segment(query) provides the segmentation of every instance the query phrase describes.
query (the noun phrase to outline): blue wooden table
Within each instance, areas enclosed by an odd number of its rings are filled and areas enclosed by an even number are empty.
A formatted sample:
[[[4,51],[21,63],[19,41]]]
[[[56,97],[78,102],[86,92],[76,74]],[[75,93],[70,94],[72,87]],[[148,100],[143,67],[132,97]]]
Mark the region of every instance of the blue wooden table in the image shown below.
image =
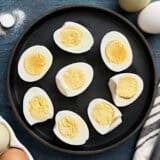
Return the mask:
[[[69,160],[75,159],[84,160],[88,159],[109,160],[128,160],[132,159],[132,156],[134,152],[134,149],[138,135],[138,133],[133,136],[127,141],[123,144],[111,150],[97,155],[89,156],[76,156],[65,154],[60,153],[56,151],[50,149],[40,143],[29,135],[26,130],[22,128],[22,127],[16,119],[11,109],[10,104],[7,97],[6,88],[6,74],[7,66],[11,49],[14,45],[20,35],[26,27],[40,16],[51,10],[53,10],[61,6],[71,4],[90,4],[102,7],[107,8],[107,7],[121,14],[126,17],[131,21],[136,24],[137,14],[133,13],[127,13],[121,10],[118,5],[118,0],[59,0],[25,0],[27,1],[21,0],[0,0],[0,13],[3,12],[13,11],[15,9],[19,9],[23,10],[26,14],[26,18],[24,23],[19,27],[10,29],[5,36],[0,36],[0,113],[13,127],[18,137],[26,146],[30,150],[32,154],[35,158],[35,160],[54,160],[52,159],[64,160],[62,159]],[[158,70],[160,71],[160,35],[145,35],[145,36],[151,47],[156,61],[158,65],[157,66]],[[160,78],[160,72],[159,73],[158,73]]]

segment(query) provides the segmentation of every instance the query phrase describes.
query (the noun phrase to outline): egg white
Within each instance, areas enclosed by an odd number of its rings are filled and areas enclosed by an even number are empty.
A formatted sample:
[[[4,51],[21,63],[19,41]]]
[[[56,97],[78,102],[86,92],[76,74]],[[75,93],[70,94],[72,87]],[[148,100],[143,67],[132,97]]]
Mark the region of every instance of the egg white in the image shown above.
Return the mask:
[[[110,78],[109,83],[108,83],[112,96],[114,103],[119,107],[123,107],[127,106],[135,101],[141,94],[143,90],[144,85],[143,82],[142,78],[139,76],[135,74],[131,73],[120,73],[122,74],[118,74]],[[124,76],[130,76],[136,79],[138,83],[138,90],[135,96],[129,99],[125,99],[120,97],[116,94],[116,85],[118,82],[119,78],[123,77]]]
[[[63,26],[56,30],[53,34],[53,38],[58,47],[65,51],[75,54],[80,54],[86,52],[90,50],[94,43],[94,40],[92,35],[90,31],[84,26],[80,24],[74,22],[68,21],[69,22],[65,22]],[[78,29],[82,32],[82,39],[80,43],[80,44],[77,45],[73,47],[69,47],[65,46],[62,42],[61,44],[60,36],[60,32],[63,27],[70,27],[68,26],[72,26]]]
[[[117,108],[112,104],[108,101],[104,99],[100,98],[96,98],[94,99],[89,103],[88,110],[87,109],[89,119],[91,123],[94,128],[99,134],[104,135],[110,132],[119,126],[122,122],[122,115],[118,108]],[[91,115],[93,108],[94,107],[96,103],[101,103],[99,102],[104,102],[108,104],[113,108],[114,112],[114,117],[117,118],[111,125],[102,125],[98,123],[93,119]]]
[[[89,131],[88,127],[86,123],[77,113],[67,110],[62,110],[64,111],[60,111],[56,114],[55,121],[55,125],[53,129],[53,131],[58,138],[65,143],[72,145],[82,145],[86,143],[86,142],[89,138]],[[57,124],[59,120],[60,119],[66,116],[72,116],[77,120],[79,128],[78,129],[78,133],[75,137],[71,138],[67,138],[65,137],[59,132]]]
[[[107,67],[111,70],[115,72],[119,72],[124,70],[126,69],[132,64],[133,58],[132,50],[128,40],[127,39],[122,33],[116,31],[112,31],[110,32],[105,34],[103,38],[102,39],[100,47],[101,56],[103,61]],[[118,40],[124,43],[127,50],[127,55],[128,55],[126,60],[123,62],[119,64],[117,64],[110,62],[107,58],[105,52],[105,50],[107,43],[114,40]]]
[[[23,101],[23,113],[26,120],[30,125],[34,125],[34,124],[43,122],[49,120],[47,119],[52,119],[54,114],[54,108],[51,100],[47,93],[41,88],[37,87],[33,87],[29,89],[28,89],[24,96]],[[28,103],[31,98],[35,96],[41,96],[45,97],[46,101],[47,100],[49,108],[49,110],[48,115],[44,118],[46,119],[38,120],[33,118],[30,114],[28,110]]]
[[[78,63],[73,63],[66,66],[59,70],[58,73],[57,73],[55,78],[57,87],[62,94],[67,97],[73,97],[78,95],[84,92],[89,86],[93,79],[93,76],[94,72],[92,66],[86,63],[82,62],[76,62]],[[72,67],[75,66],[76,68],[76,66],[80,68],[85,72],[86,80],[85,84],[80,88],[75,90],[69,88],[66,84],[63,78],[63,75],[68,68]]]
[[[53,57],[51,53],[45,46],[39,45],[35,45],[31,47],[30,47],[23,52],[19,60],[18,65],[18,73],[21,79],[27,82],[33,82],[41,79],[47,72],[51,66],[53,62]],[[34,52],[39,52],[43,54],[46,58],[47,59],[47,63],[45,67],[41,73],[37,75],[32,75],[27,72],[24,67],[24,62],[26,55],[31,54],[29,53],[33,53]]]

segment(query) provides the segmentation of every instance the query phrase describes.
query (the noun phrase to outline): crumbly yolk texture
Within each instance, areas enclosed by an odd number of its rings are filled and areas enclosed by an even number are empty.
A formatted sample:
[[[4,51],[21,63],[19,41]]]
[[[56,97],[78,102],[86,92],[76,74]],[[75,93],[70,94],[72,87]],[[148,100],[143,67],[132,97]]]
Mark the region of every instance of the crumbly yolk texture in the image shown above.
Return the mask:
[[[82,40],[82,33],[78,28],[71,26],[67,27],[63,27],[60,32],[60,39],[63,44],[64,45],[68,47],[74,47],[80,44]]]
[[[49,106],[47,101],[45,97],[41,96],[35,96],[33,97],[29,100],[28,107],[29,112],[32,117],[33,118],[37,120],[41,120],[45,119],[49,111]]]
[[[65,116],[59,120],[58,123],[58,129],[61,134],[66,138],[73,138],[77,135],[78,131],[78,121],[72,116]]]
[[[44,69],[47,63],[47,60],[45,56],[41,53],[33,52],[35,53],[31,53],[27,55],[26,56],[24,59],[24,67],[27,72],[32,75],[37,75],[41,73]]]
[[[85,78],[85,73],[81,68],[77,67],[71,67],[69,68],[64,72],[63,77],[64,81],[69,88],[75,90],[80,88],[85,84],[86,76]]]
[[[138,84],[137,80],[133,77],[127,76],[120,78],[117,83],[116,88],[116,92],[118,96],[122,98],[129,99],[135,96],[137,92],[138,88]]]
[[[108,125],[112,124],[112,123],[114,120],[114,111],[112,107],[108,104],[104,102],[99,103],[95,104],[92,110],[91,115],[92,117],[98,124],[103,125]]]
[[[122,63],[126,60],[127,56],[127,51],[124,43],[118,40],[113,40],[111,41],[106,45],[105,52],[107,58],[109,62],[116,64],[118,64]]]

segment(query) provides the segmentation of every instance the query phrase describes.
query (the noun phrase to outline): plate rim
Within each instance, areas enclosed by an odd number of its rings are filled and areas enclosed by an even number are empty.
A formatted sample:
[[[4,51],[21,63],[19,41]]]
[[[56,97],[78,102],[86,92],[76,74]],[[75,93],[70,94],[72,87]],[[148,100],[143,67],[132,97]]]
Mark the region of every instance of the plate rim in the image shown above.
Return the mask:
[[[10,103],[12,109],[15,115],[15,116],[19,123],[29,134],[30,135],[41,143],[50,148],[62,152],[70,154],[79,155],[88,155],[100,153],[111,149],[116,147],[125,142],[131,137],[141,128],[150,112],[155,98],[157,89],[158,81],[157,70],[155,61],[153,57],[153,53],[146,39],[145,38],[135,25],[126,18],[115,11],[106,7],[106,8],[93,5],[79,4],[81,5],[64,5],[60,7],[50,10],[41,16],[40,16],[32,21],[20,35],[16,41],[16,42],[11,50],[7,67],[7,82],[6,80],[7,86],[7,93]],[[15,54],[15,52],[22,39],[27,32],[37,23],[44,18],[51,15],[56,13],[57,12],[64,11],[73,8],[86,8],[99,10],[105,12],[107,12],[119,18],[129,25],[139,36],[147,48],[149,55],[151,59],[152,65],[154,72],[154,85],[152,98],[148,110],[143,118],[143,119],[133,131],[132,131],[125,137],[116,143],[109,146],[103,147],[104,148],[88,151],[90,150],[84,151],[86,150],[79,151],[81,150],[75,151],[69,149],[65,149],[49,143],[40,137],[27,127],[16,110],[16,106],[13,99],[12,94],[10,87],[10,73],[12,61]]]

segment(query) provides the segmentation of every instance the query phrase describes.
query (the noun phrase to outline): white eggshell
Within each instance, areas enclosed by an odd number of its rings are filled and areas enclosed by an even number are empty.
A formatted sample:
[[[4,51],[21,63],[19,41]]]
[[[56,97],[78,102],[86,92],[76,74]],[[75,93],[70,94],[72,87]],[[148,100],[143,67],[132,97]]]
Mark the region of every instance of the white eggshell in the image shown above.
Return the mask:
[[[0,123],[0,154],[3,153],[7,148],[8,150],[8,148],[10,141],[10,134],[8,129],[4,124]]]
[[[94,40],[92,35],[90,31],[84,26],[80,24],[74,22],[68,21],[69,22],[65,22],[63,26],[55,31],[53,35],[53,38],[58,47],[65,51],[75,54],[80,54],[86,52],[90,50],[94,43]],[[60,37],[60,31],[61,31],[63,27],[69,27],[67,26],[72,26],[78,29],[82,32],[82,38],[81,42],[77,46],[71,47],[66,46],[61,42]]]
[[[5,14],[1,14],[0,17],[0,21],[1,25],[5,28],[10,28],[14,26],[16,19],[12,14],[8,13],[3,13]]]
[[[40,45],[36,45],[31,47],[30,47],[23,52],[19,60],[18,65],[18,73],[21,79],[27,82],[33,82],[41,79],[47,72],[51,66],[53,61],[53,57],[51,53],[45,46]],[[47,59],[47,63],[44,69],[40,74],[36,75],[32,75],[27,72],[24,67],[24,62],[25,56],[33,52],[39,52],[43,54],[46,58]]]
[[[133,58],[132,50],[130,44],[128,40],[122,33],[116,31],[112,31],[110,32],[105,34],[103,38],[102,39],[100,49],[102,59],[105,64],[109,69],[113,71],[118,72],[122,71],[126,69],[132,64]],[[106,56],[105,52],[106,44],[110,42],[111,41],[113,40],[118,40],[124,43],[125,46],[127,50],[127,55],[128,55],[126,60],[123,62],[119,64],[117,64],[110,62],[109,61]]]
[[[49,120],[47,119],[52,119],[54,114],[54,108],[51,100],[47,93],[42,89],[38,87],[33,87],[29,89],[28,90],[25,94],[23,100],[23,113],[26,120],[30,125],[34,125],[34,124],[43,122]],[[28,101],[33,97],[35,96],[41,96],[45,97],[46,101],[47,100],[49,108],[49,112],[45,119],[41,120],[34,119],[30,114],[28,110]]]
[[[82,62],[76,62],[78,63],[73,63],[63,67],[63,68],[58,71],[58,73],[57,73],[55,78],[57,87],[62,94],[67,97],[73,97],[78,95],[84,92],[89,86],[93,79],[93,76],[94,72],[92,66],[86,63]],[[85,72],[86,80],[85,84],[80,88],[75,90],[70,89],[66,84],[63,78],[63,75],[66,70],[71,67],[73,66],[76,66],[80,68]]]
[[[141,11],[138,17],[138,24],[141,29],[145,32],[153,34],[157,34],[160,33],[160,1],[155,1],[157,2],[154,2],[150,4],[145,8]]]
[[[88,127],[86,123],[77,113],[67,110],[62,110],[64,111],[60,111],[56,114],[55,121],[55,125],[53,129],[54,132],[57,137],[62,141],[68,144],[73,145],[82,145],[86,143],[86,142],[89,138],[89,131]],[[71,138],[67,138],[65,137],[59,132],[57,124],[59,119],[63,118],[64,117],[66,116],[72,116],[77,120],[79,128],[78,129],[78,133],[75,137]]]
[[[18,139],[15,134],[13,130],[7,121],[0,116],[0,123],[4,124],[6,126],[10,133],[10,147],[14,147],[22,149],[28,156],[29,158],[29,160],[34,160],[32,156],[28,150]]]
[[[120,107],[124,107],[127,106],[132,103],[136,100],[138,99],[138,98],[141,94],[143,90],[144,85],[143,82],[142,78],[139,76],[135,74],[131,73],[120,73],[122,74],[118,74],[110,78],[109,82],[108,83],[112,96],[114,102],[116,106]],[[129,99],[125,99],[120,97],[116,94],[116,85],[118,82],[119,78],[123,77],[124,76],[129,76],[133,77],[137,80],[138,84],[138,90],[135,96]]]
[[[95,129],[99,134],[104,135],[110,132],[120,125],[122,122],[122,115],[118,108],[117,108],[112,104],[108,101],[104,99],[100,98],[96,98],[94,99],[89,103],[88,110],[88,116],[91,123]],[[101,103],[99,102],[104,102],[110,105],[110,107],[111,105],[114,111],[114,115],[115,117],[113,118],[118,118],[110,125],[103,125],[99,124],[93,119],[91,115],[93,108],[94,107],[96,103]]]

